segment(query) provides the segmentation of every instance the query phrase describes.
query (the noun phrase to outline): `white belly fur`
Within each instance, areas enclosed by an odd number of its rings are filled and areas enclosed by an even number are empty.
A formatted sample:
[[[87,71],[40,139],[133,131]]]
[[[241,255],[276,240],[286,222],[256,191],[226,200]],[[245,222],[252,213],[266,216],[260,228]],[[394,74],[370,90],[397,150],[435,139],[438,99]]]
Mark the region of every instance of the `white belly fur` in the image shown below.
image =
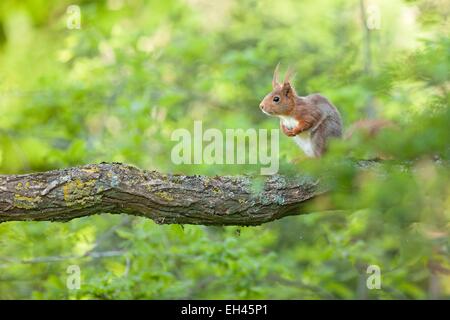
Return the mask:
[[[314,152],[313,145],[311,139],[310,132],[303,132],[293,137],[294,140],[297,144],[303,151],[306,155],[310,157],[314,157]],[[280,118],[285,126],[289,129],[291,129],[297,126],[298,122],[297,120],[291,117],[284,116],[280,116]]]

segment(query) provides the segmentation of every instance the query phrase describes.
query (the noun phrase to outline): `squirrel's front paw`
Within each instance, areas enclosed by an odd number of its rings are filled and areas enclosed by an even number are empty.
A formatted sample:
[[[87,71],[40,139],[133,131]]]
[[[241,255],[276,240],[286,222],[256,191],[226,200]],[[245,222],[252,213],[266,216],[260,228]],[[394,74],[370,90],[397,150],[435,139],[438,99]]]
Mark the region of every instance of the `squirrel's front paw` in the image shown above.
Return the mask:
[[[290,137],[293,137],[297,135],[293,130],[287,130],[289,131],[285,132],[286,135]]]
[[[296,135],[296,134],[292,129],[288,129],[285,125],[281,123],[281,128],[284,134],[290,137],[292,137]]]

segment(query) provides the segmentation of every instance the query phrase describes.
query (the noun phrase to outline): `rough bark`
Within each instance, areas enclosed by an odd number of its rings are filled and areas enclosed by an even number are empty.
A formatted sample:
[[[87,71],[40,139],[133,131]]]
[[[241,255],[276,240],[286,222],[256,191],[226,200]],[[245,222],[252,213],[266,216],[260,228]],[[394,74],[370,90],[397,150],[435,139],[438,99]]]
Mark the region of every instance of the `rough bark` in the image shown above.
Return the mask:
[[[259,189],[256,178],[244,176],[233,177],[229,176],[190,176],[163,174],[153,171],[144,171],[128,165],[102,163],[46,172],[17,175],[0,175],[0,222],[11,221],[57,221],[64,222],[79,217],[102,213],[127,214],[146,217],[162,224],[242,225],[257,225],[291,215],[302,214],[301,206],[304,202],[325,192],[319,188],[318,181],[307,177],[299,177],[288,179],[282,176],[268,176]]]

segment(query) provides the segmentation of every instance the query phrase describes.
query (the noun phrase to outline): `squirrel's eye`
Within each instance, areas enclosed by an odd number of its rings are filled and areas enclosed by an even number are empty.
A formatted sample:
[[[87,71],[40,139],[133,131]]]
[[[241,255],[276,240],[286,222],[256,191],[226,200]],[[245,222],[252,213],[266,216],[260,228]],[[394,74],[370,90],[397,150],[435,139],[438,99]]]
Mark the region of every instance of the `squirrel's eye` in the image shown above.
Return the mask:
[[[275,96],[273,99],[274,102],[279,102],[280,98],[281,97]]]

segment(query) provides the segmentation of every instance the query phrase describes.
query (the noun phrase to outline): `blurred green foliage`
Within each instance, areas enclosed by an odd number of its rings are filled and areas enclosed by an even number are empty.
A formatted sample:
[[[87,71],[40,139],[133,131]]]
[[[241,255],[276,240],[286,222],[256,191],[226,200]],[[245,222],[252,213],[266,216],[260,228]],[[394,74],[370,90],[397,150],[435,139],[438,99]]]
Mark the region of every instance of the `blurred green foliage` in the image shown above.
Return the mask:
[[[40,171],[102,161],[126,162],[148,169],[189,174],[257,174],[255,166],[174,165],[170,160],[171,134],[175,128],[192,129],[194,120],[202,120],[205,128],[278,128],[278,121],[259,112],[258,103],[269,90],[273,69],[280,60],[283,67],[290,65],[297,71],[296,90],[303,95],[320,91],[340,109],[346,126],[372,112],[397,124],[373,139],[359,133],[349,140],[332,144],[329,154],[321,160],[303,160],[294,166],[290,161],[300,156],[300,151],[287,137],[280,137],[281,173],[321,175],[336,190],[303,209],[316,212],[250,228],[187,226],[161,226],[142,218],[106,214],[58,224],[43,222],[4,223],[0,225],[0,298],[109,299],[171,299],[188,298],[353,299],[357,298],[392,299],[450,298],[449,232],[450,228],[449,140],[450,136],[449,83],[450,60],[449,8],[445,1],[426,0],[408,1],[365,1],[380,12],[380,27],[365,33],[359,1],[181,0],[159,1],[129,0],[85,1],[2,0],[0,8],[0,174]],[[81,290],[66,289],[67,267],[74,264],[81,267],[82,281]],[[367,266],[372,264],[381,267],[382,290],[367,290]],[[76,3],[81,7],[81,29],[67,29],[67,6]],[[376,170],[356,169],[352,161],[381,155],[389,160],[376,165]]]

